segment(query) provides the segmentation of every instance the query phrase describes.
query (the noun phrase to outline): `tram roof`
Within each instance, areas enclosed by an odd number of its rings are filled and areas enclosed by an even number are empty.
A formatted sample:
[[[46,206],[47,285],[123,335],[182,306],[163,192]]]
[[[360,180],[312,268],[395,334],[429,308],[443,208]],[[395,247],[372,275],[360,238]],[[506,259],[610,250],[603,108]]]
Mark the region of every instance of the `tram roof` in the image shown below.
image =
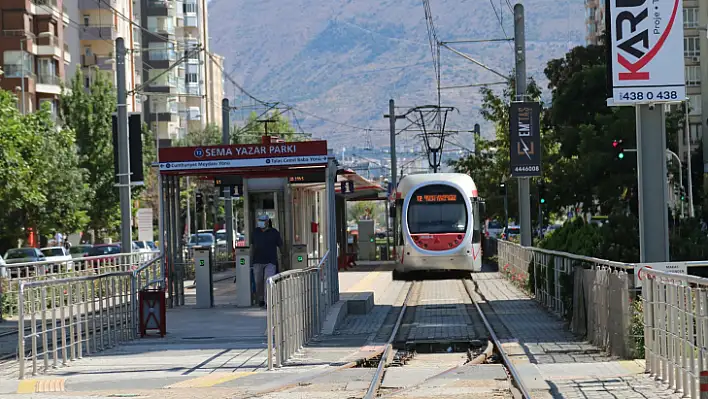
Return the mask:
[[[477,196],[477,187],[473,180],[469,175],[457,173],[426,173],[424,174],[415,174],[404,176],[398,183],[396,192],[403,196],[404,196],[415,187],[421,184],[428,182],[442,181],[457,184],[465,189],[468,196]]]

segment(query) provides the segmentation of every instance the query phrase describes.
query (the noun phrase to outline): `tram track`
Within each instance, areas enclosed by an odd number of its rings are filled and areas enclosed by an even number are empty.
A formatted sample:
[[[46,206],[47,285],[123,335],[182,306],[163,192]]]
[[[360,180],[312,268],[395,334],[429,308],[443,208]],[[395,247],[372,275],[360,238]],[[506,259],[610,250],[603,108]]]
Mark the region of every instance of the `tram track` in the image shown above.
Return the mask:
[[[246,398],[264,397],[270,394],[300,391],[304,387],[316,386],[319,381],[341,380],[335,376],[354,369],[373,369],[368,381],[368,388],[358,392],[348,391],[347,399],[403,398],[417,390],[430,390],[430,386],[444,380],[463,379],[478,370],[488,375],[493,367],[495,377],[485,381],[488,389],[495,392],[496,397],[531,399],[530,394],[498,338],[490,319],[497,317],[484,312],[485,298],[480,293],[474,280],[468,275],[447,279],[408,281],[398,300],[405,295],[405,299],[392,309],[376,336],[375,342],[384,347],[364,358],[297,379],[289,384],[247,395]],[[425,369],[432,370],[418,380],[408,379],[401,385],[401,375],[410,372],[419,372]],[[445,330],[441,333],[438,325],[447,323],[450,333]],[[427,397],[443,398],[449,397],[442,393],[437,393]],[[439,298],[441,286],[446,289],[446,298]],[[436,291],[438,299],[431,298],[431,290]],[[460,326],[463,315],[467,326]],[[472,385],[487,377],[479,377]],[[474,367],[487,367],[486,371]],[[490,397],[488,393],[478,397]],[[396,375],[386,376],[390,372]]]

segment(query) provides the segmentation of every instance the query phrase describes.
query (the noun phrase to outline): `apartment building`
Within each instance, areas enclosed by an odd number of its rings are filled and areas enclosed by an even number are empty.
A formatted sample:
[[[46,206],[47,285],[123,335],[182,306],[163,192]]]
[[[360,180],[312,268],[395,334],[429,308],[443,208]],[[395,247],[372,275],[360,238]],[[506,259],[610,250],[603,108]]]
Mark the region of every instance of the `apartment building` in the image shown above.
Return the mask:
[[[66,67],[73,61],[71,53],[63,40],[69,20],[62,0],[1,0],[0,5],[0,63],[3,73],[0,83],[0,88],[17,93],[18,106],[22,112],[29,113],[39,108],[42,103],[48,103],[56,116],[59,97],[61,93],[61,85],[65,78]]]
[[[698,141],[702,136],[703,131],[708,128],[704,109],[708,111],[708,95],[701,95],[708,92],[708,39],[707,35],[708,19],[708,2],[701,0],[683,0],[684,39],[684,54],[686,86],[689,105],[689,124],[691,147],[694,151],[698,146]],[[604,31],[605,21],[605,0],[586,0],[586,44],[599,44],[600,37]],[[679,149],[681,156],[685,161],[687,142],[684,131],[679,142]],[[708,155],[708,141],[704,145],[704,156]]]
[[[145,89],[144,118],[161,139],[177,139],[185,136],[188,132],[202,129],[209,124],[220,124],[220,106],[223,95],[223,84],[213,83],[214,79],[221,81],[221,72],[216,76],[213,70],[219,68],[211,60],[220,58],[209,56],[207,16],[207,0],[140,0],[141,24],[148,30],[142,34],[143,48],[147,56],[143,58],[143,80],[148,83]]]
[[[126,58],[126,87],[131,94],[128,98],[128,112],[142,112],[142,96],[131,92],[134,88],[139,87],[142,81],[141,29],[133,23],[139,17],[139,9],[135,9],[133,0],[73,0],[77,2],[79,20],[75,22],[78,33],[80,52],[79,62],[84,76],[86,88],[100,74],[116,83],[115,41],[119,36],[124,39],[127,51]]]

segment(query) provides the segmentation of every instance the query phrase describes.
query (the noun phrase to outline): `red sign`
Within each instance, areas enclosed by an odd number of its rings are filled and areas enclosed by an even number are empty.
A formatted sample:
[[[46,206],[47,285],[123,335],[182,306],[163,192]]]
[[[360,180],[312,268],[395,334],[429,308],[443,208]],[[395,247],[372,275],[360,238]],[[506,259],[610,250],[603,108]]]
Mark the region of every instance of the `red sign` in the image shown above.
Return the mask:
[[[161,148],[159,152],[160,170],[166,172],[170,171],[216,169],[228,169],[250,167],[276,167],[281,166],[288,167],[302,165],[327,164],[327,141],[308,141],[300,142],[257,144],[229,145]]]

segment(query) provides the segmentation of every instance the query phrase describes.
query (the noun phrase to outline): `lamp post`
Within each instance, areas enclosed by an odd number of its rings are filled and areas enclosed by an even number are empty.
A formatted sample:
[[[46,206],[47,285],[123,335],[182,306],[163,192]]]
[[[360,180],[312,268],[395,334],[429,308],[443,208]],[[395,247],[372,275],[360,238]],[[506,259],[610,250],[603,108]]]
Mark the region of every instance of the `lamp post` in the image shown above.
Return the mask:
[[[25,43],[28,39],[32,39],[48,37],[53,37],[53,32],[45,31],[36,36],[30,32],[27,32],[25,36],[20,39],[21,61],[21,100],[22,102],[21,111],[23,115],[26,114],[25,84],[25,51],[24,47]]]

